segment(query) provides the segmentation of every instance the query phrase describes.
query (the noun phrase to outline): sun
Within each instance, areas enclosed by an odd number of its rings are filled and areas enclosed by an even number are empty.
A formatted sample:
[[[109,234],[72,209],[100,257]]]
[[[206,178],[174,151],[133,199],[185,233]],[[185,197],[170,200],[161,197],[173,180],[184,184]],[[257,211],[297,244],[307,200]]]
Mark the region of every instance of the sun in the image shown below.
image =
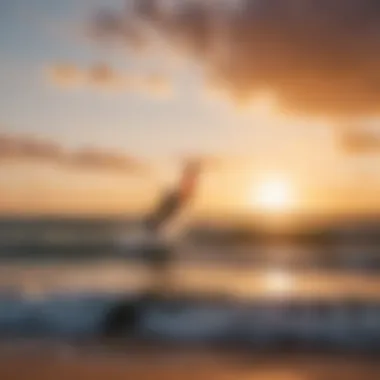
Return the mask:
[[[263,284],[265,291],[273,295],[282,295],[291,291],[293,287],[293,283],[291,275],[283,271],[280,270],[276,271],[270,272],[265,275]]]
[[[270,178],[264,180],[254,187],[250,196],[251,197],[250,201],[253,207],[269,212],[281,212],[290,210],[294,205],[294,192],[290,182],[281,178]]]

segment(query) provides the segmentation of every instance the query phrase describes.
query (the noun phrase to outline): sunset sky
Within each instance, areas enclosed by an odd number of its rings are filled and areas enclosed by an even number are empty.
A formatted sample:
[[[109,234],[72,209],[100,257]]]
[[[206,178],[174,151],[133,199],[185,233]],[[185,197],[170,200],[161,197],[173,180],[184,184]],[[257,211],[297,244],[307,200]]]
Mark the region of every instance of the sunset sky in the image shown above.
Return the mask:
[[[182,0],[8,0],[0,3],[0,213],[115,213],[137,211],[150,205],[157,195],[157,190],[171,183],[183,157],[193,156],[212,157],[213,163],[206,168],[196,205],[203,212],[226,211],[240,212],[255,211],[257,196],[269,181],[277,181],[288,187],[290,211],[366,211],[380,211],[380,6],[379,0]],[[370,131],[370,136],[347,135],[352,126],[358,131]]]

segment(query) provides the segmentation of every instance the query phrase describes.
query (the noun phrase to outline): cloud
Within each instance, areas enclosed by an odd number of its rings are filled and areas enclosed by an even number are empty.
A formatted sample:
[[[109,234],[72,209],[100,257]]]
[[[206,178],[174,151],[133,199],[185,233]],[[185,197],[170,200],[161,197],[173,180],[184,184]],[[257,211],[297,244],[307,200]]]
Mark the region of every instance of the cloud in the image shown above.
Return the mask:
[[[92,149],[83,149],[75,152],[69,156],[67,161],[69,165],[75,168],[85,169],[106,170],[110,170],[118,172],[122,172],[125,171],[133,173],[139,173],[145,170],[144,169],[143,165],[136,160],[121,154],[109,152],[91,148]]]
[[[79,68],[74,65],[70,64],[58,64],[52,66],[48,68],[47,73],[49,78],[51,82],[61,87],[76,87],[84,82],[84,77],[83,72]]]
[[[223,169],[230,163],[231,159],[232,158],[224,156],[219,155],[205,154],[201,154],[195,155],[190,154],[186,155],[181,155],[175,159],[178,160],[182,163],[197,163],[205,170],[217,171]]]
[[[56,163],[61,162],[65,159],[65,154],[60,146],[54,143],[29,137],[19,136],[0,135],[0,161],[11,159],[24,160],[35,160],[48,161]]]
[[[71,88],[80,86],[104,91],[109,90],[114,90],[124,92],[137,92],[153,96],[169,95],[172,91],[172,84],[168,76],[157,72],[144,73],[118,72],[108,65],[103,63],[94,64],[85,68],[71,64],[63,63],[50,66],[47,71],[50,82],[58,87]]]
[[[58,63],[47,68],[48,76],[51,82],[59,87],[76,87],[80,86],[89,87],[94,87],[105,90],[106,89],[113,89],[128,90],[128,76],[122,73],[117,72],[107,65],[102,63],[92,65],[92,66],[85,68],[73,64],[63,63]]]
[[[121,43],[130,48],[153,46],[158,39],[164,40],[179,54],[188,56],[201,64],[205,72],[206,86],[212,86],[225,90],[236,102],[243,103],[262,93],[273,92],[281,108],[289,112],[340,118],[380,113],[380,2],[376,0],[230,0],[210,1],[188,0],[179,1],[151,0],[138,0],[129,3],[125,10],[120,9],[101,11],[94,17],[93,24],[94,36],[99,39]]]
[[[110,171],[114,172],[136,174],[144,174],[148,173],[148,168],[136,159],[120,153],[110,152],[94,148],[84,148],[72,151],[65,149],[57,143],[31,137],[7,135],[0,135],[0,163],[12,161],[23,162],[40,162],[58,165],[64,168],[72,168],[80,170]]]
[[[152,73],[146,75],[135,78],[135,89],[140,92],[150,94],[154,96],[160,96],[158,97],[170,95],[172,92],[172,86],[170,82],[167,77],[159,73]]]
[[[146,49],[148,42],[138,23],[137,24],[133,18],[133,13],[128,14],[124,11],[122,15],[118,12],[109,11],[106,9],[100,10],[95,17],[95,22],[89,27],[89,34],[99,40],[106,42],[113,42],[107,37],[114,35],[119,35],[119,42],[124,43],[133,50],[136,52]]]
[[[370,153],[380,153],[380,136],[372,133],[357,129],[352,131],[342,131],[339,136],[339,144],[342,150],[346,153],[350,155],[360,155]]]
[[[83,74],[86,79],[88,85],[94,86],[103,89],[105,88],[114,89],[126,90],[128,87],[128,77],[122,73],[118,73],[109,66],[105,64],[96,64],[86,70],[83,70]]]

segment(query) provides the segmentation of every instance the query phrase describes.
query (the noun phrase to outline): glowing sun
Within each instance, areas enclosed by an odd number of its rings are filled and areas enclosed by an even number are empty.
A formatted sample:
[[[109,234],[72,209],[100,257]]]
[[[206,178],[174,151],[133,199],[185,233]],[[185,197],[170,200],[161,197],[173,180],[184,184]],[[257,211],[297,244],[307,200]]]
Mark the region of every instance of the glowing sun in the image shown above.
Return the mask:
[[[271,272],[267,274],[264,280],[264,285],[266,291],[272,294],[277,294],[279,295],[291,291],[293,285],[291,276],[285,272],[278,271],[276,272]]]
[[[276,212],[286,211],[289,210],[293,207],[295,199],[294,196],[294,192],[290,182],[279,178],[273,178],[265,180],[260,183],[252,190],[251,196],[251,202],[252,206],[261,209],[265,211]]]

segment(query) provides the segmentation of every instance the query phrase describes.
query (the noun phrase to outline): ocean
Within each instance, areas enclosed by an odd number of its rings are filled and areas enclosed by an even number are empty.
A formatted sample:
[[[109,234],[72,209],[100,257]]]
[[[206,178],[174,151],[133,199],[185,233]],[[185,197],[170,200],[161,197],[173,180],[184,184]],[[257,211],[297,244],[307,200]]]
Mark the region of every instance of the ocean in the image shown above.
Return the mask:
[[[165,278],[169,301],[147,306],[141,319],[141,336],[184,342],[240,341],[261,347],[275,345],[285,341],[296,341],[306,346],[323,344],[338,347],[380,347],[380,251],[376,245],[360,243],[325,245],[275,240],[234,242],[226,244],[201,243],[185,236],[170,241],[150,242],[136,234],[136,221],[121,219],[3,219],[0,223],[0,338],[43,338],[50,337],[62,339],[97,337],[107,314],[117,303],[136,300],[156,278],[144,253],[148,247],[164,245],[171,253],[171,263]]]

